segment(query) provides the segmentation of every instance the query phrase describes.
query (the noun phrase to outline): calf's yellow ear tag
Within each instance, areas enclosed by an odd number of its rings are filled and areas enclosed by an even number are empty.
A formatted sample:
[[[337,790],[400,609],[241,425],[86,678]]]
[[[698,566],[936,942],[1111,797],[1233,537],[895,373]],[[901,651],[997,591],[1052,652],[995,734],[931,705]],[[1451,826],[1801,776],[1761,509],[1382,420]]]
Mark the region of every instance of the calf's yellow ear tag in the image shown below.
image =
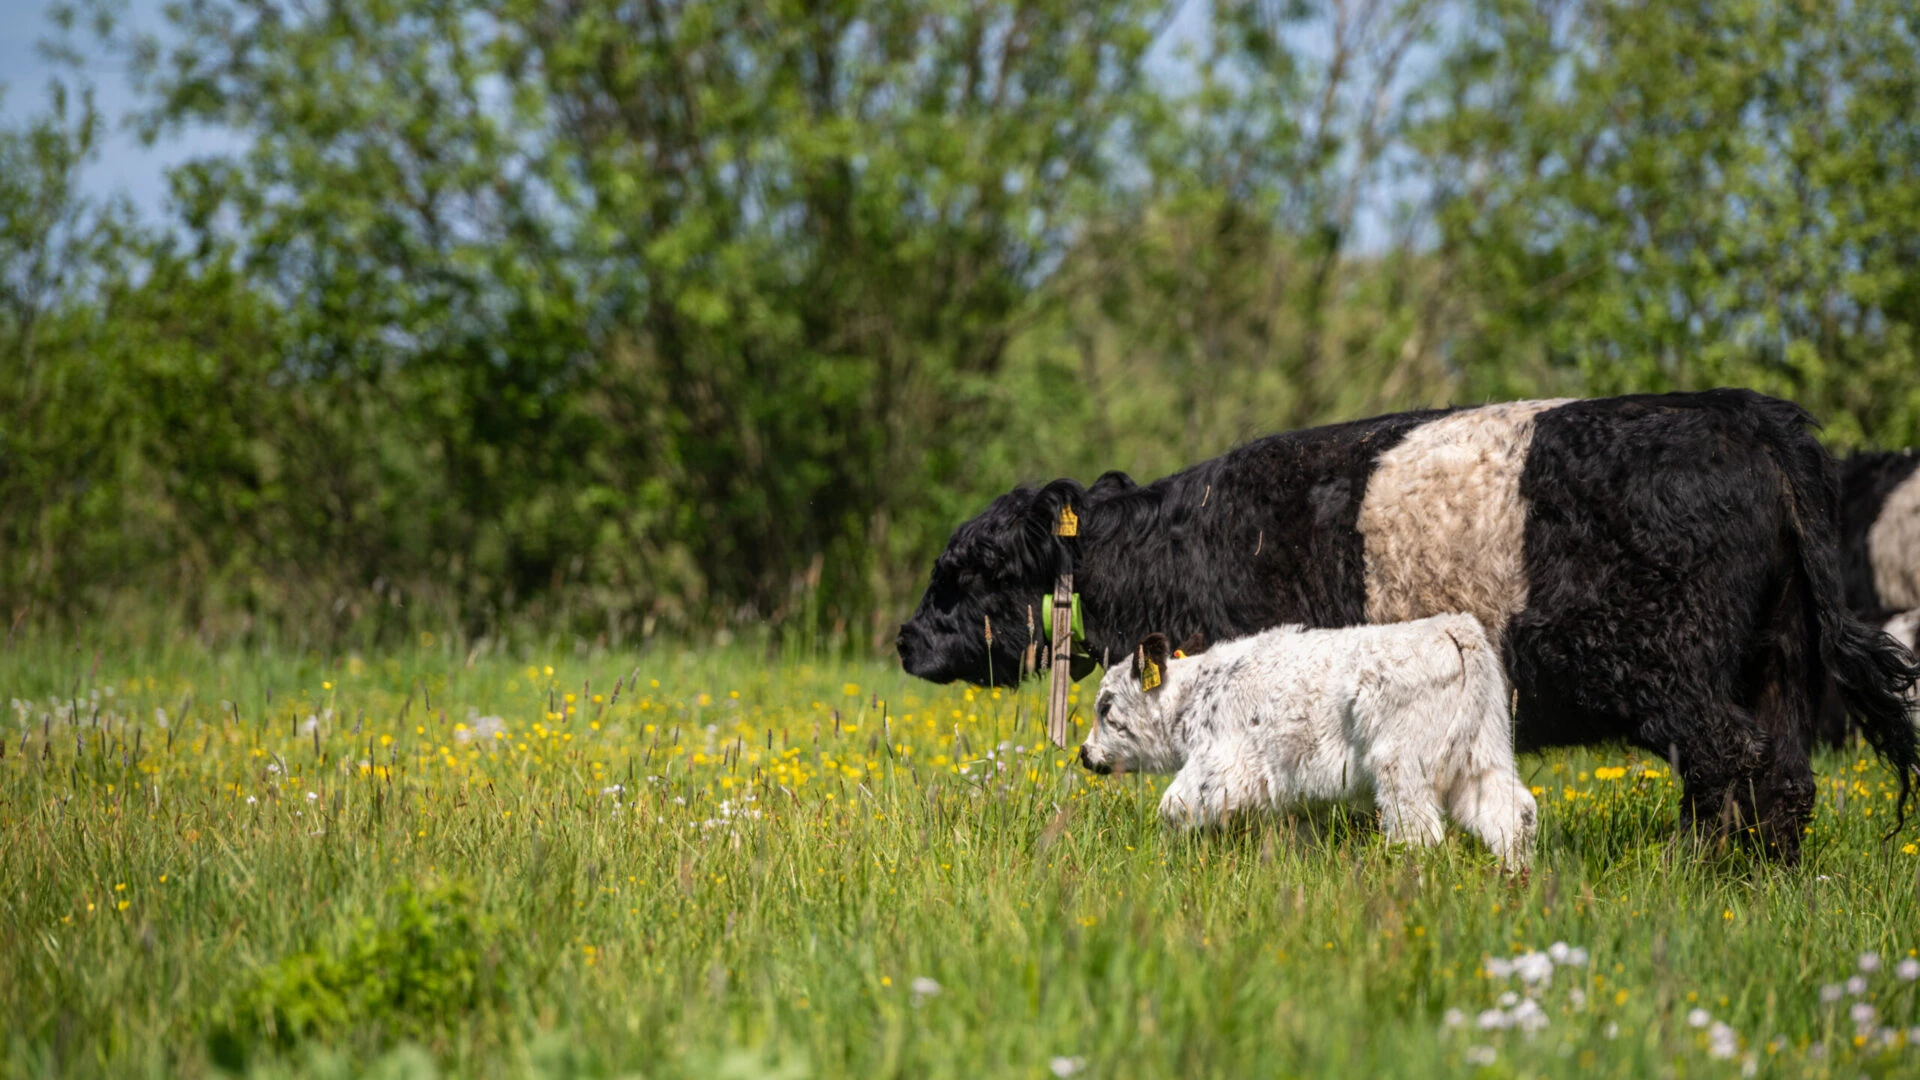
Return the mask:
[[[1055,534],[1064,537],[1076,537],[1078,533],[1079,516],[1068,506],[1062,506],[1059,519],[1056,527]]]
[[[1150,691],[1161,685],[1162,679],[1161,669],[1157,663],[1150,659],[1143,659],[1141,673],[1141,687],[1143,691]]]

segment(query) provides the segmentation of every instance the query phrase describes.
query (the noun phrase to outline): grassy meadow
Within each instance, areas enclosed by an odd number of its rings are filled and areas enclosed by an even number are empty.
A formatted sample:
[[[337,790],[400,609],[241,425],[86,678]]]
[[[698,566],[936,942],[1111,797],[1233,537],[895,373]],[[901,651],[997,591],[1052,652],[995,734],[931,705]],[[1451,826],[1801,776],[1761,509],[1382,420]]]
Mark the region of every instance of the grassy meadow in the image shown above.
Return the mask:
[[[583,646],[479,648],[423,636],[417,646],[380,655],[205,647],[183,638],[121,649],[22,639],[0,659],[0,1069],[12,1076],[616,1077],[1785,1076],[1920,1076],[1920,828],[1886,842],[1893,778],[1863,751],[1826,754],[1806,865],[1786,872],[1674,837],[1678,792],[1665,764],[1620,748],[1521,758],[1543,808],[1538,866],[1518,880],[1460,834],[1431,852],[1388,848],[1362,812],[1335,808],[1192,839],[1162,832],[1154,808],[1164,778],[1092,778],[1041,742],[1043,696],[924,685],[882,662],[845,662],[755,647],[614,652]]]

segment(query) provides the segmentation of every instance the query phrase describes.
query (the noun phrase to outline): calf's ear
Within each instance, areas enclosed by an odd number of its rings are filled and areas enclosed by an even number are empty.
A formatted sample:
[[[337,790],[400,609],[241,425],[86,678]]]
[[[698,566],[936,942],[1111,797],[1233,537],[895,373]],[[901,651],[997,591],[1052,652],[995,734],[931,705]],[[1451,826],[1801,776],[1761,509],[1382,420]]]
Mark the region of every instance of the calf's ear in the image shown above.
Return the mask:
[[[1162,682],[1171,649],[1169,641],[1163,633],[1155,632],[1147,636],[1134,651],[1132,674],[1144,690],[1156,689]]]

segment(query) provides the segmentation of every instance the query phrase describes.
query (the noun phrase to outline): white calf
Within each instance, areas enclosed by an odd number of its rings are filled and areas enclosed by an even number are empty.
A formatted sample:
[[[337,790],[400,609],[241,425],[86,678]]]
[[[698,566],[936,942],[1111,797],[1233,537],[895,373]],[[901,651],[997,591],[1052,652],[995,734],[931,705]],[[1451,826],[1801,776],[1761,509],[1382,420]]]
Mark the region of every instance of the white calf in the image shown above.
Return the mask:
[[[1136,651],[1129,666],[1109,669],[1099,688],[1094,728],[1079,754],[1093,771],[1178,772],[1159,809],[1170,825],[1214,825],[1238,809],[1374,794],[1387,837],[1425,846],[1443,838],[1442,808],[1511,867],[1528,865],[1536,823],[1536,802],[1514,768],[1507,679],[1479,621],[1471,615],[1444,615],[1410,622],[1323,630],[1283,627],[1220,645],[1195,657],[1169,656],[1166,637],[1152,634]]]

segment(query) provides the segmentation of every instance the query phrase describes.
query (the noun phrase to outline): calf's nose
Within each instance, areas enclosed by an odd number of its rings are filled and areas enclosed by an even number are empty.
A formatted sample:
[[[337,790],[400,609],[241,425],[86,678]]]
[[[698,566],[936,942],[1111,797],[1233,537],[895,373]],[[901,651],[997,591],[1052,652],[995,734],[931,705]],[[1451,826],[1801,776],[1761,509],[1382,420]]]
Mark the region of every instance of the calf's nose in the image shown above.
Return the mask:
[[[1111,766],[1104,763],[1096,763],[1089,753],[1087,746],[1083,743],[1079,748],[1078,757],[1082,766],[1093,773],[1104,775],[1111,773]]]

